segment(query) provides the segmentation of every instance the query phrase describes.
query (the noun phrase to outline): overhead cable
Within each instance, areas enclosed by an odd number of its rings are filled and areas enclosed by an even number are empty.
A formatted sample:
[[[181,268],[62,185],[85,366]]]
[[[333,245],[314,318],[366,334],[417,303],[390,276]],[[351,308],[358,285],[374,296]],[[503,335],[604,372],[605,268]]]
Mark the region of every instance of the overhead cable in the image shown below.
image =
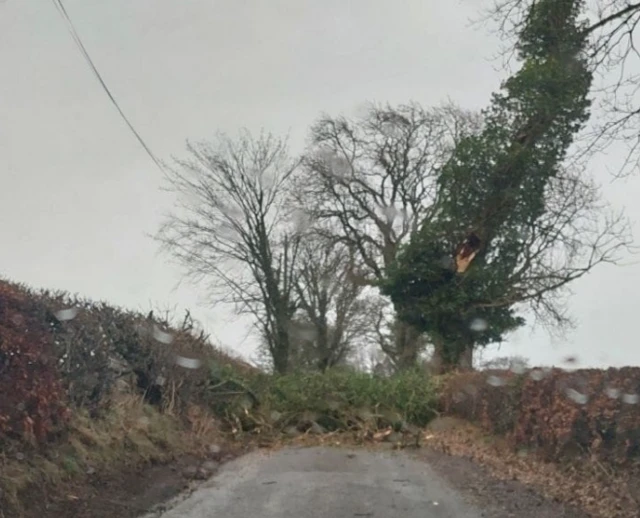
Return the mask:
[[[142,138],[138,132],[126,116],[106,84],[90,56],[86,49],[67,12],[61,0],[52,0],[58,10],[66,23],[69,30],[77,46],[104,90],[122,118],[135,136],[146,152],[160,170],[164,173],[164,169],[162,165]]]

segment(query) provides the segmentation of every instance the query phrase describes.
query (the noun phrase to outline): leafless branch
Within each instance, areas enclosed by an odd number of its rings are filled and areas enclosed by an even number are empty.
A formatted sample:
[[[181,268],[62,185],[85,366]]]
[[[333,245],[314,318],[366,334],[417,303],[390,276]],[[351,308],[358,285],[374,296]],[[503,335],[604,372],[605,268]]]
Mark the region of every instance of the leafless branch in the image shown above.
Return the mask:
[[[623,211],[612,211],[603,201],[599,190],[583,169],[563,169],[562,173],[552,180],[547,188],[544,215],[523,228],[518,263],[504,283],[508,288],[501,297],[485,302],[480,302],[477,307],[508,307],[520,304],[529,306],[542,323],[557,329],[571,324],[564,305],[572,282],[590,273],[599,264],[616,264],[631,247],[632,241],[630,226]],[[487,260],[486,268],[491,268],[491,262],[501,254],[500,242],[496,241]]]
[[[176,207],[166,218],[155,238],[185,269],[190,279],[207,287],[212,296],[212,302],[232,303],[237,311],[251,314],[255,318],[258,328],[267,341],[275,361],[281,361],[279,368],[286,370],[287,340],[286,323],[295,310],[295,268],[300,238],[289,223],[291,213],[286,201],[286,194],[300,163],[288,156],[286,142],[265,134],[255,139],[244,130],[236,141],[225,135],[219,135],[214,143],[187,144],[188,159],[175,159],[175,166],[167,173],[168,190],[177,195]]]
[[[640,54],[636,41],[637,32],[640,21],[640,3],[627,0],[591,0],[586,3],[584,14],[584,30],[590,39],[588,55],[597,79],[592,90],[594,101],[594,115],[576,143],[573,160],[584,162],[595,154],[604,153],[617,143],[626,145],[627,152],[621,163],[616,165],[619,177],[640,170]],[[515,58],[514,45],[517,34],[525,22],[528,13],[535,0],[496,0],[477,21],[486,23],[500,35],[504,44],[500,54],[507,66]]]
[[[317,220],[328,225],[319,227],[326,237],[337,236],[357,253],[364,269],[362,276],[370,282],[382,278],[384,270],[395,258],[398,249],[416,229],[419,222],[429,218],[436,196],[436,180],[439,170],[449,158],[453,148],[465,135],[478,131],[482,123],[480,117],[449,104],[427,110],[416,104],[397,106],[372,106],[364,117],[354,120],[343,117],[334,118],[326,116],[317,121],[311,132],[311,146],[305,162],[305,174],[301,177],[297,202],[308,209]]]

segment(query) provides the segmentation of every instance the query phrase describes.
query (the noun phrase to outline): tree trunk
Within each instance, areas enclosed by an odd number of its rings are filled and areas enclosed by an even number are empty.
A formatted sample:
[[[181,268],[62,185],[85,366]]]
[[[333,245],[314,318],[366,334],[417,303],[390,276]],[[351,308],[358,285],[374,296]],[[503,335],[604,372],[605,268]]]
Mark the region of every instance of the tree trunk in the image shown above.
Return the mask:
[[[325,372],[331,367],[333,362],[331,361],[332,359],[329,354],[325,353],[321,354],[316,363],[316,367],[319,371],[324,373]]]
[[[473,345],[466,346],[464,350],[460,355],[458,359],[457,366],[460,370],[473,370]]]
[[[395,325],[395,335],[396,365],[400,371],[412,368],[416,366],[420,349],[420,333],[412,326],[397,319]]]
[[[473,370],[473,344],[466,345],[460,353],[452,353],[447,350],[447,344],[443,341],[438,339],[434,341],[434,350],[433,355],[429,363],[431,372],[435,374],[443,374],[457,369],[462,370]]]
[[[446,370],[446,358],[444,352],[444,343],[437,339],[434,339],[433,342],[434,349],[433,354],[429,362],[429,370],[431,374],[436,375],[443,374]]]
[[[277,335],[276,341],[273,345],[272,353],[274,370],[277,374],[283,375],[288,373],[290,360],[290,343],[288,329],[279,329]]]
[[[288,351],[281,349],[283,348],[278,347],[274,352],[273,356],[273,360],[274,368],[275,373],[282,375],[286,374],[288,371],[289,358]]]
[[[325,325],[321,324],[316,324],[317,333],[316,342],[314,351],[317,355],[317,367],[320,372],[325,372],[330,367],[332,358],[331,351],[328,341],[328,333]]]

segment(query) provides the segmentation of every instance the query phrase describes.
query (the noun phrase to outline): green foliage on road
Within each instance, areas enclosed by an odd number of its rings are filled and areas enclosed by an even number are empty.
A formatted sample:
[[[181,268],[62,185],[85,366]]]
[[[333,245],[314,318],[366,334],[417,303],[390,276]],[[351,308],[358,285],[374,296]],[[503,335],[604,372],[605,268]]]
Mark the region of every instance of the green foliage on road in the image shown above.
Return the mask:
[[[434,417],[437,397],[435,386],[426,378],[424,373],[416,369],[403,372],[390,377],[384,377],[342,369],[333,369],[323,373],[299,373],[273,378],[270,384],[267,399],[269,406],[274,410],[282,412],[302,412],[307,411],[326,412],[349,408],[363,413],[380,411],[393,412],[401,419],[416,425],[425,425]]]

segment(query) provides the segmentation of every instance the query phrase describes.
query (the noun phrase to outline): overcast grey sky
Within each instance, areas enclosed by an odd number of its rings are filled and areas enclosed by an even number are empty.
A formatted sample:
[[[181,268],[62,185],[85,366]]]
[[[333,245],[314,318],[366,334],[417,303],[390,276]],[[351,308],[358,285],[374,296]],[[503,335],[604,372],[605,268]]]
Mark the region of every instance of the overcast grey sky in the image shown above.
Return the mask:
[[[242,127],[290,134],[294,151],[302,146],[308,125],[323,111],[333,114],[353,112],[366,101],[438,103],[450,98],[467,108],[482,108],[503,77],[493,60],[498,42],[485,30],[468,25],[485,1],[365,0],[108,0],[65,0],[65,5],[91,56],[123,109],[154,152],[162,159],[183,152],[185,139],[206,139],[219,130],[233,132]],[[173,290],[181,271],[157,253],[156,244],[145,235],[156,231],[162,213],[172,206],[169,195],[160,191],[161,175],[122,121],[80,55],[51,0],[5,0],[0,3],[0,171],[0,242],[2,246],[0,275],[38,287],[62,289],[132,308],[187,306],[224,345],[250,357],[256,341],[246,337],[247,322],[231,320],[227,312],[206,308],[204,294],[186,286]],[[577,354],[583,365],[640,365],[636,328],[640,298],[640,265],[601,268],[576,284],[571,309],[579,326],[566,340],[553,341],[543,332],[521,331],[496,354],[522,354],[536,363],[556,363],[569,354]],[[612,153],[593,162],[594,173],[605,185],[607,200],[626,207],[635,225],[640,209],[632,194],[640,190],[640,178],[611,184],[606,167],[614,167],[621,154]]]

